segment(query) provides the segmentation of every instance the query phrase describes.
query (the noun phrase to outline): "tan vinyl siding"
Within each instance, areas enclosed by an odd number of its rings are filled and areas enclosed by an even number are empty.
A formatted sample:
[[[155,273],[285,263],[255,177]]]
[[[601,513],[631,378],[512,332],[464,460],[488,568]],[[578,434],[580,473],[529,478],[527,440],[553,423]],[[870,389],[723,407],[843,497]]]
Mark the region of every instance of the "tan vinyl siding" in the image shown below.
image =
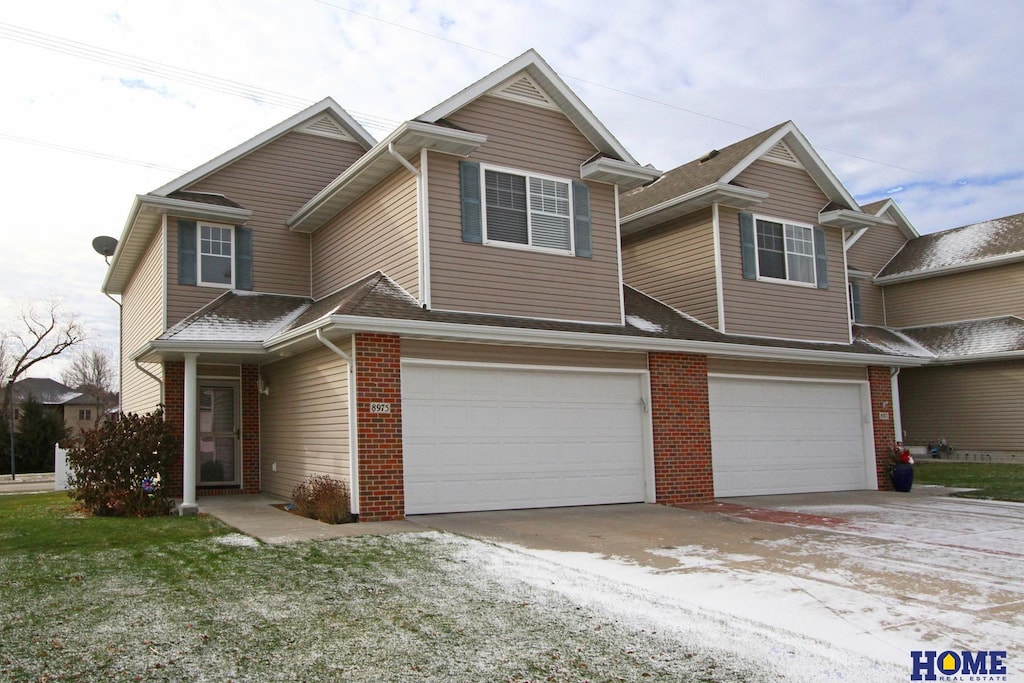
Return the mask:
[[[825,290],[775,282],[745,280],[742,276],[742,267],[738,210],[720,207],[720,241],[722,253],[723,295],[726,333],[814,341],[849,343],[849,319],[842,237],[842,231],[836,228],[825,228],[830,289]],[[759,216],[816,225],[820,209],[829,201],[804,170],[757,160],[733,181],[742,186],[770,192],[769,198],[749,211]]]
[[[162,272],[163,268],[164,238],[162,230],[157,230],[122,294],[121,318],[122,322],[120,355],[121,363],[121,400],[122,410],[127,413],[147,413],[157,408],[161,402],[161,385],[142,371],[128,358],[145,343],[160,335],[164,331],[163,286]],[[163,365],[148,363],[143,366],[157,377],[163,377]]]
[[[888,326],[896,327],[917,326],[1006,315],[1024,316],[1024,262],[886,286],[884,291]]]
[[[402,358],[483,363],[505,363],[521,365],[544,365],[568,367],[647,369],[647,357],[645,353],[583,351],[568,349],[549,349],[468,343],[454,343],[407,339],[402,339]]]
[[[261,455],[261,489],[267,492],[290,499],[294,487],[311,475],[322,474],[349,481],[348,370],[346,362],[325,347],[301,355],[263,366],[260,373],[270,393],[260,397]],[[351,345],[346,342],[340,346],[346,348]],[[272,471],[274,462],[278,471]]]
[[[652,230],[624,239],[622,248],[623,276],[625,283],[717,329],[719,323],[716,285],[714,240],[712,210],[708,209]]]
[[[865,367],[849,366],[834,366],[794,363],[770,363],[731,359],[708,358],[708,372],[716,374],[741,375],[806,379],[855,380],[863,381],[867,379]]]
[[[419,298],[417,202],[417,179],[405,169],[399,169],[360,198],[312,236],[313,262],[313,297],[319,298],[378,270],[383,271],[413,296]]]
[[[875,275],[884,267],[906,242],[906,238],[896,226],[876,226],[868,229],[866,233],[859,238],[846,255],[849,266]],[[858,280],[861,292],[861,307],[864,324],[875,325],[885,325],[884,302],[882,288],[873,284],[870,280]]]
[[[437,309],[621,324],[619,271],[614,186],[590,182],[593,258],[583,258],[489,245],[463,243],[461,239],[461,213],[458,157],[431,153],[428,164],[430,215],[430,257],[432,306]],[[527,172],[541,173],[569,180],[580,180],[580,165],[597,151],[562,113],[492,97],[481,97],[448,118],[464,129],[489,136],[487,142],[471,155],[472,160]]]
[[[308,235],[290,231],[284,222],[301,206],[361,156],[363,149],[357,144],[304,133],[292,132],[262,147],[215,173],[192,184],[186,190],[220,193],[254,213],[246,225],[253,229],[253,287],[255,291],[310,296],[310,244]],[[169,239],[168,260],[168,316],[172,325],[223,293],[224,289],[178,285],[177,264],[177,223],[169,219],[173,239]]]
[[[902,423],[908,445],[922,445],[941,437],[947,438],[951,446],[958,450],[976,449],[1019,452],[1024,446],[1024,361],[1005,362],[905,369],[899,375]]]

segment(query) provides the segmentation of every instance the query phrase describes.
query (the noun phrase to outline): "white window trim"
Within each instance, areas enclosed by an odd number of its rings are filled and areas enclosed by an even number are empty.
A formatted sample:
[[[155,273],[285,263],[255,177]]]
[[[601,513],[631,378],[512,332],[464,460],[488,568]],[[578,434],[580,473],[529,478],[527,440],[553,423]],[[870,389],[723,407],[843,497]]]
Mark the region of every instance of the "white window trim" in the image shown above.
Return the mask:
[[[567,178],[526,171],[518,169],[480,163],[480,172],[482,237],[482,244],[499,247],[527,251],[570,256],[575,256],[575,208],[573,198],[573,181]],[[527,214],[527,244],[521,244],[497,240],[488,240],[487,225],[486,173],[488,170],[522,177],[526,179]],[[549,180],[566,184],[568,188],[569,249],[565,250],[532,245],[532,212],[530,208],[530,197],[529,182],[530,178]]]
[[[758,281],[781,284],[813,289],[817,289],[817,255],[814,240],[814,225],[805,223],[757,214],[753,214],[755,258],[755,263]],[[759,220],[783,225],[783,263],[788,274],[789,269],[788,252],[785,242],[785,225],[806,228],[811,230],[812,266],[813,282],[805,282],[783,278],[778,278],[767,276],[762,276],[760,272],[760,263],[757,226]]]
[[[222,288],[225,289],[234,289],[236,277],[236,260],[237,242],[235,232],[235,226],[228,224],[201,221],[197,222],[196,233],[196,282],[197,286]],[[231,283],[217,283],[204,281],[202,277],[202,261],[203,255],[202,248],[202,227],[229,229],[231,237],[231,248],[232,252],[230,257],[231,265]]]

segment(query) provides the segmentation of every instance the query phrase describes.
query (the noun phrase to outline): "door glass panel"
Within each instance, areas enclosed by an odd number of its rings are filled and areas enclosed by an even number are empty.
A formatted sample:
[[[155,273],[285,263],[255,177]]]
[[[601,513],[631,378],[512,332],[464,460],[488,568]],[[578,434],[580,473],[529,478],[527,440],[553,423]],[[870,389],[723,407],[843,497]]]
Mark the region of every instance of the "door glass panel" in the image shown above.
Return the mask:
[[[237,481],[236,464],[236,421],[235,388],[228,386],[201,386],[199,392],[199,410],[198,479],[200,484],[232,483]]]

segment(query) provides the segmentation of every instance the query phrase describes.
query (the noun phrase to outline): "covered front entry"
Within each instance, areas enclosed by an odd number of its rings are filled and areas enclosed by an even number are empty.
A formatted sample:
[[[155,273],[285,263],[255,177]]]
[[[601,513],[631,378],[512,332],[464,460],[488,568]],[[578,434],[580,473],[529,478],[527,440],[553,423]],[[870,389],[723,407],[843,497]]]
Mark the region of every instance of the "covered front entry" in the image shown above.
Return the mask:
[[[641,502],[651,499],[648,403],[646,373],[637,371],[519,367],[457,364],[407,360],[402,363],[402,392],[405,507],[408,514]]]
[[[715,497],[720,497],[869,489],[876,489],[874,451],[867,382],[784,379],[711,375],[708,381]]]

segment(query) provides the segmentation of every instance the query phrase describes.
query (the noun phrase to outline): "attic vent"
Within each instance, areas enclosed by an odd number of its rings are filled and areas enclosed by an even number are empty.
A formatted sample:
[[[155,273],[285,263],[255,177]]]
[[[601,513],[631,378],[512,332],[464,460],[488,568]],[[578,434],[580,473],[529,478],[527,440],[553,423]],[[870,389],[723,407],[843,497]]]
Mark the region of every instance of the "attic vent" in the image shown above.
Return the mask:
[[[524,74],[495,88],[489,94],[539,107],[558,110],[558,106],[536,82],[529,75]]]
[[[323,114],[309,122],[299,130],[301,132],[341,140],[353,141],[352,137],[346,133],[338,123],[332,117],[327,114]]]
[[[761,157],[765,160],[791,166],[802,167],[800,162],[789,148],[784,142],[780,141],[772,148]]]

